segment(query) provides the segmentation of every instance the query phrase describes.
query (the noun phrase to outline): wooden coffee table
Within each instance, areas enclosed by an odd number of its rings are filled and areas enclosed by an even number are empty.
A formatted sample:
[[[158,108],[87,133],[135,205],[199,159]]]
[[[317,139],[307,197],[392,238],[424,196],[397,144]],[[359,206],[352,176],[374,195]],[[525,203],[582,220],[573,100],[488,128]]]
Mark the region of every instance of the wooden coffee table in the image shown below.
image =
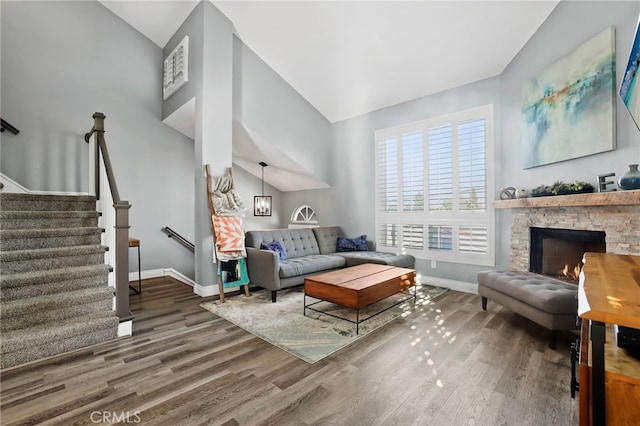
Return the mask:
[[[351,322],[356,324],[356,335],[359,331],[359,324],[412,298],[416,301],[416,291],[415,270],[379,264],[362,264],[355,266],[330,272],[315,275],[305,278],[304,285],[304,316],[307,309]],[[361,320],[359,314],[361,309],[401,292],[406,292],[411,296],[406,298]],[[326,301],[356,310],[356,321],[311,308],[322,301]],[[307,305],[307,296],[320,300]],[[413,295],[409,290],[414,287]]]

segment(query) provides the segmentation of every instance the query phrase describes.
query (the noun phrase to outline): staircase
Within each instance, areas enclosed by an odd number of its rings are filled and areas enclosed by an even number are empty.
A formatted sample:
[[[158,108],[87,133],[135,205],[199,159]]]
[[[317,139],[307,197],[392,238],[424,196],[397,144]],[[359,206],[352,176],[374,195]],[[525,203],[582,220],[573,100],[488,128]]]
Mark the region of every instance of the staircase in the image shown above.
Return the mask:
[[[0,368],[6,368],[116,338],[119,321],[113,310],[114,289],[108,286],[109,266],[104,264],[105,247],[101,245],[101,230],[98,225],[95,196],[67,196],[0,193]]]

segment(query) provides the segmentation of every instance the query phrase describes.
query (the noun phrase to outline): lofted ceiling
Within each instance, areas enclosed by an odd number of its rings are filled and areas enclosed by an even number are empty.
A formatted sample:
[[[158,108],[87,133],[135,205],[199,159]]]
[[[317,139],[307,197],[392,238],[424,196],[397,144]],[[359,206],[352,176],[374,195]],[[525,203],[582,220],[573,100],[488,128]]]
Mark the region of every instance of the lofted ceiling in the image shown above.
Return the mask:
[[[499,75],[516,55],[558,4],[560,0],[506,1],[321,1],[210,1],[233,22],[237,36],[325,117],[332,123],[400,103]],[[99,0],[108,8],[162,48],[199,2],[192,0],[171,1]],[[270,158],[259,158],[255,151],[240,148],[249,156],[239,159],[246,164],[269,163]],[[292,189],[273,185],[283,191]]]

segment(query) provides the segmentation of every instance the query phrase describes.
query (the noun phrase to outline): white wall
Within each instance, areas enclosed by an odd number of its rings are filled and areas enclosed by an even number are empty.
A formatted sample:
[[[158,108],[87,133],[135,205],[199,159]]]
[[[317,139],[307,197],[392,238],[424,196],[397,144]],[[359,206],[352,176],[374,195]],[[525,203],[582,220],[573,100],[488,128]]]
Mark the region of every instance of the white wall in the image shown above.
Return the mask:
[[[525,47],[501,75],[503,109],[501,155],[496,182],[498,187],[505,186],[532,188],[559,180],[570,182],[578,180],[590,182],[597,188],[597,175],[614,172],[618,178],[628,170],[628,164],[640,162],[640,133],[617,93],[626,67],[640,10],[640,2],[618,2],[562,1]],[[585,42],[610,27],[615,27],[616,69],[616,95],[617,109],[616,120],[617,148],[611,151],[525,170],[522,169],[520,98],[522,85],[542,70],[573,51]],[[510,214],[509,210],[498,210],[497,217],[500,222],[498,262],[503,267],[509,266]]]
[[[171,267],[192,278],[195,274],[193,255],[160,232],[161,226],[170,226],[192,241],[194,237],[194,180],[195,142],[162,124],[161,78],[163,51],[96,2],[52,2],[1,2],[2,84],[1,109],[4,117],[21,129],[20,135],[2,140],[1,157],[2,172],[33,190],[87,191],[86,164],[87,152],[81,135],[90,128],[92,112],[101,111],[107,115],[107,137],[122,196],[132,203],[132,235],[142,240],[144,269]],[[532,187],[555,180],[586,180],[594,183],[597,174],[613,171],[619,176],[640,157],[640,133],[619,100],[617,118],[618,149],[611,152],[523,171],[520,166],[520,90],[522,83],[609,26],[616,26],[617,69],[619,85],[640,11],[639,2],[613,2],[567,1],[561,3],[501,76],[411,101],[330,125],[317,111],[238,39],[233,42],[233,117],[332,185],[330,189],[284,193],[268,187],[278,210],[271,219],[247,217],[245,229],[286,226],[292,209],[304,203],[315,208],[321,225],[341,225],[348,235],[374,234],[374,130],[490,103],[494,104],[496,124],[496,190],[503,186]],[[434,271],[424,262],[417,262],[418,271],[431,276],[473,282],[479,267],[440,262]],[[501,210],[497,214],[497,267],[509,266],[509,213]],[[239,190],[249,208],[260,182],[247,173],[236,171]],[[189,97],[199,89],[186,86],[164,105],[166,115],[180,105],[180,96]],[[193,25],[204,34],[204,16]]]
[[[408,102],[333,124],[333,136],[335,171],[334,186],[329,190],[305,191],[284,195],[284,208],[288,211],[303,203],[311,205],[316,211],[321,225],[341,225],[348,235],[355,236],[364,233],[374,237],[374,134],[375,130],[485,104],[493,103],[495,107],[496,170],[495,189],[497,195],[500,187],[509,186],[532,188],[544,182],[586,180],[596,185],[596,175],[613,171],[619,176],[626,171],[628,164],[640,162],[640,133],[618,99],[617,130],[618,148],[614,151],[528,170],[521,169],[520,94],[522,84],[542,69],[569,53],[596,34],[611,26],[616,26],[617,70],[618,87],[625,67],[640,9],[639,2],[620,2],[562,1],[540,29],[500,76]],[[417,261],[416,268],[424,275],[475,283],[477,272],[485,267],[438,262],[435,271],[424,261]],[[510,251],[509,211],[499,210],[496,214],[496,268],[508,268]]]
[[[161,122],[162,50],[99,3],[62,1],[32,2],[1,1],[2,94],[1,99],[3,117],[20,129],[20,134],[10,138],[3,136],[1,150],[1,172],[31,190],[46,191],[89,192],[88,147],[82,136],[93,126],[92,114],[97,111],[105,113],[106,138],[121,197],[130,202],[130,236],[141,239],[142,269],[173,268],[193,278],[193,254],[161,232],[162,227],[169,226],[193,241],[193,192],[184,189],[193,187],[192,161],[194,153],[193,142]],[[135,250],[131,250],[130,271],[138,270]]]
[[[500,82],[498,78],[492,78],[458,88],[389,107],[364,115],[333,124],[332,142],[335,148],[333,160],[335,169],[334,185],[331,189],[314,191],[303,191],[285,195],[284,200],[285,210],[290,212],[300,204],[309,204],[316,212],[320,226],[340,225],[347,235],[353,237],[365,234],[371,239],[375,239],[374,182],[374,134],[376,130],[445,114],[487,104],[494,104],[495,123],[500,123]],[[416,260],[416,269],[424,275],[468,282],[474,282],[478,271],[488,268],[442,262],[437,262],[435,270],[431,268],[431,263],[426,260]],[[500,128],[496,125],[496,140],[500,141]]]

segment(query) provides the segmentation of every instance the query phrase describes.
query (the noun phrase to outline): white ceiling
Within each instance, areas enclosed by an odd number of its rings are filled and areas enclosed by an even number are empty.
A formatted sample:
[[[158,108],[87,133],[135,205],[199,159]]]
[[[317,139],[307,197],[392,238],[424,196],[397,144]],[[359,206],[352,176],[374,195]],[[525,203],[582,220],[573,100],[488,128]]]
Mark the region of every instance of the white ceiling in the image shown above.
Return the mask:
[[[438,92],[499,75],[554,9],[560,0],[508,1],[324,1],[223,1],[209,0],[233,22],[238,37],[332,123]],[[240,123],[233,123],[233,163],[259,178],[262,170],[258,163],[263,160],[270,165],[264,180],[282,192],[327,187],[328,185]],[[162,48],[199,2],[194,0],[100,0],[104,5]],[[193,139],[193,118],[196,104],[192,100],[164,121]]]
[[[499,75],[557,5],[559,0],[509,1],[218,1],[212,0],[213,4],[233,22],[238,37],[332,123],[392,105]],[[192,0],[172,1],[100,0],[103,4],[162,48],[199,1]]]

